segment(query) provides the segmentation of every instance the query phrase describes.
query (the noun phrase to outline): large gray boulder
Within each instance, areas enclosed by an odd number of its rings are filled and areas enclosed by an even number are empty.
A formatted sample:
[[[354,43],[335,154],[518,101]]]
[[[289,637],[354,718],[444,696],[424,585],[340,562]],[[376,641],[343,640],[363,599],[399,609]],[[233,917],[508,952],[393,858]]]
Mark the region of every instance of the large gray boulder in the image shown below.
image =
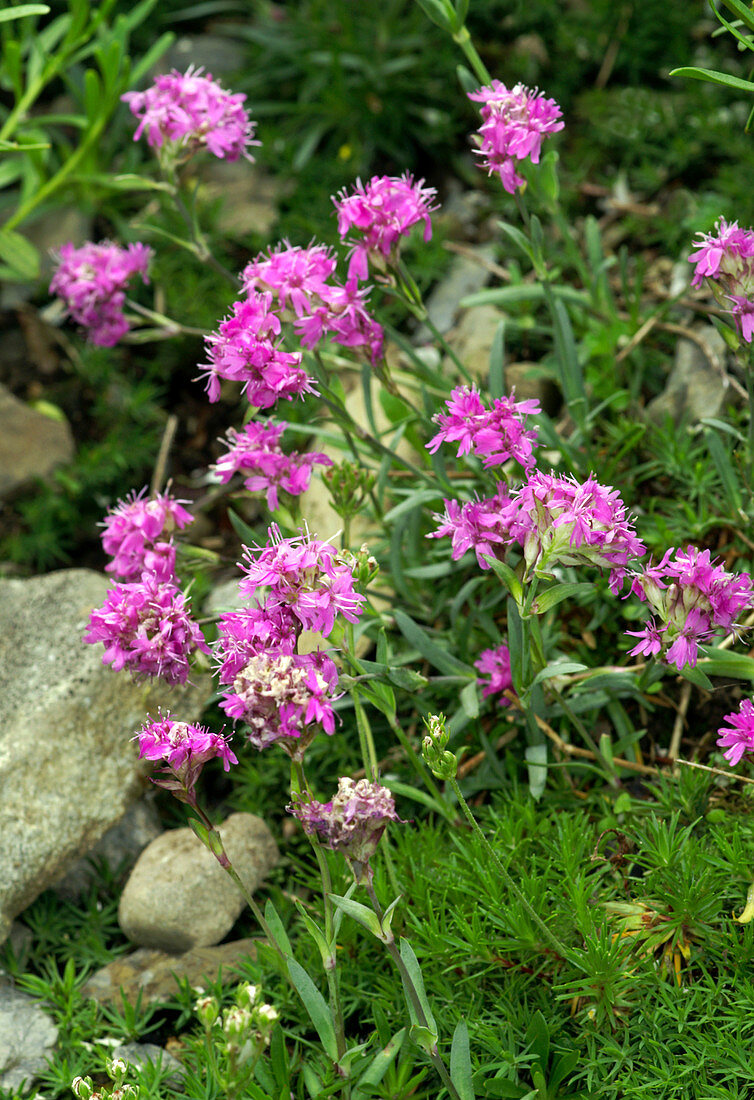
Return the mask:
[[[196,721],[211,692],[209,682],[197,678],[196,686],[170,687],[160,682],[135,683],[126,672],[116,673],[102,663],[103,645],[86,645],[81,641],[91,609],[102,604],[110,581],[92,570],[72,569],[28,579],[0,579],[0,867],[0,943],[7,937],[11,922],[40,892],[57,881],[74,861],[88,852],[143,790],[146,781],[132,738],[147,713],[162,707],[188,721]]]

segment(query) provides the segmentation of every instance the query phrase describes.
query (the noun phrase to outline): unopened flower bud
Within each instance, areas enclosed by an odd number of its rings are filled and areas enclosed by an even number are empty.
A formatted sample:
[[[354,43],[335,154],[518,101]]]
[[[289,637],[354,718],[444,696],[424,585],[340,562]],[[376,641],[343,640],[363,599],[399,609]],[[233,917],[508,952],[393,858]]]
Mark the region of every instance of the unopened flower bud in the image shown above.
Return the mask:
[[[333,507],[337,514],[344,518],[352,517],[359,511],[365,497],[373,488],[376,478],[375,474],[365,468],[347,461],[329,467],[322,475],[330,494]]]
[[[236,1040],[248,1033],[252,1025],[252,1015],[249,1009],[237,1006],[234,1006],[226,1011],[223,1021],[223,1031],[226,1037],[230,1040]]]
[[[445,728],[445,717],[441,715],[431,715],[424,719],[427,730],[427,734],[422,743],[422,755],[425,762],[436,778],[443,780],[454,778],[457,772],[457,758],[452,752],[446,751],[445,747],[448,743],[449,736]]]
[[[207,1028],[211,1028],[218,1018],[219,1012],[219,1006],[217,1000],[209,995],[205,995],[197,999],[194,1005],[194,1010],[202,1024]]]
[[[274,1024],[279,1018],[279,1014],[273,1005],[265,1003],[257,1007],[255,1014],[256,1024],[259,1031],[264,1032],[271,1030]]]
[[[128,1065],[124,1059],[117,1057],[113,1059],[108,1059],[106,1066],[107,1072],[110,1077],[115,1083],[117,1088],[121,1085],[128,1071]]]
[[[78,1100],[91,1100],[93,1093],[93,1084],[91,1078],[86,1077],[76,1076],[71,1083],[71,1088]]]
[[[238,986],[236,994],[236,1003],[243,1008],[252,1009],[259,996],[259,988],[251,983],[244,983]]]

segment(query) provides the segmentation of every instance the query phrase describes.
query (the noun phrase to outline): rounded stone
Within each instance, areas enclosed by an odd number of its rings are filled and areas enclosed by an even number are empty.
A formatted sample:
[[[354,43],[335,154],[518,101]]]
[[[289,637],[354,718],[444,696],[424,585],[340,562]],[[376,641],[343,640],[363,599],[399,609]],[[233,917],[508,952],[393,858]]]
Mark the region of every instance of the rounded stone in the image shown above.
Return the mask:
[[[136,944],[178,954],[200,947],[218,944],[229,931],[245,905],[242,895],[228,874],[188,827],[164,832],[143,851],[126,884],[119,905],[119,923],[124,933]],[[219,829],[227,854],[247,890],[253,894],[279,857],[277,845],[264,821],[250,813],[238,813],[230,816]]]

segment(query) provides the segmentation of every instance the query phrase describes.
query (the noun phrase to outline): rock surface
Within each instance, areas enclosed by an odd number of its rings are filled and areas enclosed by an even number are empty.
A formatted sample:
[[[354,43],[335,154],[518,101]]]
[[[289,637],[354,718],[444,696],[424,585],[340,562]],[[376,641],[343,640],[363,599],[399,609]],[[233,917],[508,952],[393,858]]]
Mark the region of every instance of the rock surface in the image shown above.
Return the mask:
[[[159,817],[151,801],[144,798],[130,806],[121,819],[107,831],[85,858],[76,861],[61,880],[55,884],[54,890],[59,896],[72,901],[80,901],[96,877],[96,861],[104,860],[112,872],[121,874],[131,869],[144,848],[162,832]]]
[[[145,948],[141,948],[127,956],[115,960],[91,976],[81,990],[83,995],[103,1004],[121,1005],[121,993],[132,1006],[140,996],[142,1006],[165,1001],[176,994],[178,983],[186,979],[192,987],[202,986],[216,979],[222,969],[224,974],[244,960],[256,958],[256,940],[248,938],[212,947],[197,948],[182,955],[169,954]]]
[[[700,343],[681,338],[677,345],[674,365],[663,392],[650,402],[646,410],[647,417],[661,426],[668,415],[676,425],[687,418],[694,424],[704,417],[717,417],[733,399],[732,391],[727,386],[726,363],[726,347],[724,339],[712,325],[702,325],[694,329],[700,339]]]
[[[0,386],[0,497],[6,497],[28,485],[38,478],[46,478],[58,466],[70,461],[74,454],[74,442],[68,423],[40,413],[15,397],[4,386]]]
[[[106,577],[91,570],[71,569],[24,580],[0,579],[0,884],[0,943],[7,936],[12,918],[94,846],[144,788],[144,778],[132,737],[147,712],[169,707],[189,721],[196,721],[210,693],[210,684],[197,678],[197,685],[174,689],[158,683],[137,684],[125,673],[118,674],[102,664],[102,646],[85,645],[81,640],[91,609],[102,603],[109,583]]]
[[[212,854],[204,847],[189,827],[166,831],[148,846],[139,859],[124,889],[119,906],[119,922],[125,934],[138,945],[176,953],[218,943],[228,932],[246,904],[240,892]],[[249,813],[238,813],[230,816],[220,828],[225,848],[237,872],[252,894],[279,858],[276,842],[263,820]]]
[[[57,1029],[51,1019],[35,1002],[30,996],[14,989],[9,985],[0,985],[0,1088],[14,1091],[23,1088],[24,1092],[29,1091],[36,1074],[46,1066],[47,1060],[57,1039]]]

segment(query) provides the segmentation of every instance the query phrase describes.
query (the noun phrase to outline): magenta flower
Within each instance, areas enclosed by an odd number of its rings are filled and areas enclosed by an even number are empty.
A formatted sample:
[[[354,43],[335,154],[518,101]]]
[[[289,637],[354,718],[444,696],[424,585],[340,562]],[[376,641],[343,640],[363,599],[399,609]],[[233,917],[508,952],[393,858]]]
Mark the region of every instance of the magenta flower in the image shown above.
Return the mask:
[[[514,690],[511,675],[510,649],[504,642],[494,648],[483,650],[474,665],[478,671],[486,675],[488,679],[479,678],[478,683],[483,689],[483,696],[486,697]],[[500,705],[508,705],[508,700],[503,696],[500,700]]]
[[[424,241],[430,241],[432,233],[431,213],[436,207],[430,205],[436,194],[435,188],[423,187],[424,181],[415,182],[409,172],[400,177],[374,176],[365,186],[359,178],[354,186],[353,193],[349,195],[345,189],[333,200],[338,216],[338,232],[343,240],[353,228],[363,237],[351,246],[348,279],[367,280],[370,254],[378,254],[386,259],[395,254],[402,237],[407,235],[413,226],[420,222],[424,222]]]
[[[173,720],[169,713],[156,720],[148,718],[138,735],[139,757],[152,761],[162,761],[165,766],[161,770],[165,778],[152,779],[157,784],[172,792],[183,801],[192,802],[194,788],[204,764],[215,757],[221,760],[225,771],[238,762],[226,739],[222,735],[211,732],[203,727]]]
[[[110,511],[103,522],[102,544],[104,549],[114,559],[104,568],[122,580],[130,581],[141,577],[143,572],[152,573],[161,581],[173,579],[175,570],[175,549],[171,541],[167,541],[175,528],[182,529],[193,521],[193,516],[183,507],[183,503],[173,498],[167,493],[159,493],[154,497],[146,498],[147,488],[133,494]]]
[[[153,254],[150,248],[140,243],[135,243],[123,248],[109,241],[103,241],[97,244],[88,241],[78,249],[70,242],[61,247],[57,260],[57,268],[50,284],[50,292],[59,296],[74,320],[88,331],[88,338],[91,343],[105,347],[114,346],[130,328],[123,311],[126,286],[134,275],[140,274],[144,283],[148,282],[147,270]]]
[[[615,594],[620,590],[629,564],[647,551],[626,516],[626,509],[617,491],[599,484],[591,474],[585,482],[535,471],[502,509],[501,518],[508,528],[511,538],[522,545],[527,566],[537,573],[545,573],[556,565],[593,565],[610,570],[610,587]]]
[[[327,636],[333,629],[336,614],[340,614],[351,623],[357,622],[366,598],[355,591],[351,569],[340,561],[336,550],[329,544],[306,535],[288,539],[282,539],[276,525],[269,529],[269,543],[266,547],[244,548],[244,563],[238,563],[246,574],[238,586],[242,594],[252,598],[260,586],[268,589],[267,605],[288,607],[304,629],[318,631]]]
[[[436,514],[432,517],[439,523],[437,530],[426,537],[435,538],[448,536],[452,538],[452,560],[457,561],[470,549],[474,549],[480,569],[486,570],[492,568],[484,557],[496,557],[496,547],[511,542],[506,524],[501,519],[501,509],[508,498],[507,486],[500,482],[496,497],[463,503],[453,500],[444,500],[446,509],[444,515]]]
[[[358,884],[371,878],[370,860],[374,854],[388,822],[401,820],[396,814],[393,796],[387,788],[365,779],[356,782],[346,776],[339,779],[337,795],[328,803],[321,803],[315,800],[294,802],[287,807],[289,813],[297,817],[308,835],[317,837],[325,847],[342,853],[350,865]]]
[[[313,307],[329,290],[329,281],[335,273],[336,261],[333,257],[332,250],[325,246],[311,244],[308,248],[294,247],[286,239],[275,250],[271,249],[267,254],[261,253],[243,270],[242,279],[245,293],[271,291],[276,298],[280,309],[291,308],[298,318],[310,312]]]
[[[268,422],[249,422],[240,432],[231,428],[227,434],[228,449],[211,468],[225,484],[238,472],[243,473],[245,488],[251,492],[266,490],[268,508],[272,511],[278,507],[278,490],[281,489],[293,496],[301,495],[309,488],[313,466],[317,464],[327,466],[333,465],[331,459],[323,453],[313,452],[285,454],[279,444],[280,438],[287,426],[285,422],[276,423]]]
[[[737,328],[746,343],[751,343],[754,336],[754,229],[739,229],[737,222],[729,223],[721,217],[716,224],[716,234],[700,234],[700,239],[694,242],[697,249],[689,255],[688,261],[696,265],[691,285],[699,287],[706,278],[720,306],[732,315]]]
[[[140,120],[134,136],[136,141],[146,131],[148,145],[160,151],[165,145],[173,152],[182,151],[189,157],[199,148],[205,147],[218,158],[234,161],[242,156],[253,161],[248,148],[261,144],[254,139],[254,125],[243,106],[246,96],[242,94],[230,94],[211,78],[211,74],[202,75],[202,70],[189,68],[184,75],[176,71],[156,77],[153,85],[144,92],[129,92],[120,97],[128,104],[132,114]]]
[[[426,446],[430,453],[435,453],[443,442],[458,442],[457,458],[472,452],[483,459],[486,468],[504,463],[512,457],[528,471],[534,466],[533,450],[537,443],[537,431],[526,428],[526,416],[540,412],[539,402],[535,400],[514,401],[515,390],[509,396],[493,400],[491,408],[486,408],[478,391],[474,387],[460,386],[454,389],[446,403],[448,414],[437,414],[433,419],[441,429]]]
[[[754,705],[751,700],[745,698],[740,705],[738,712],[734,712],[725,716],[724,721],[730,725],[718,728],[718,735],[717,746],[727,749],[724,755],[731,766],[736,766],[745,753],[754,753]]]
[[[335,731],[335,717],[332,705],[338,677],[334,662],[322,652],[300,655],[277,649],[266,649],[251,657],[235,676],[232,683],[224,693],[220,704],[229,716],[247,724],[249,742],[259,750],[277,742],[294,758],[301,759],[306,748],[320,728],[330,735]]]
[[[482,158],[482,165],[490,174],[497,172],[506,191],[512,194],[526,182],[516,171],[516,162],[529,158],[534,164],[539,163],[542,139],[562,129],[561,110],[557,103],[535,90],[531,90],[518,83],[510,90],[498,80],[493,80],[491,85],[469,94],[470,99],[481,104],[482,124],[478,132],[481,140],[480,148],[474,151]]]
[[[647,603],[660,622],[659,627],[652,618],[641,632],[626,632],[642,640],[629,653],[656,656],[663,652],[665,660],[679,668],[696,664],[699,644],[708,640],[716,629],[730,630],[741,613],[752,605],[754,594],[751,577],[745,573],[734,574],[726,572],[723,566],[712,561],[709,550],[701,551],[691,545],[683,552],[670,548],[656,566],[649,566],[632,578],[632,592]]]
[[[103,663],[111,663],[115,672],[127,667],[136,676],[161,677],[171,684],[187,682],[189,673],[189,659],[195,648],[210,653],[198,625],[189,617],[186,598],[173,583],[158,580],[154,575],[144,574],[139,582],[116,584],[108,592],[103,607],[92,611],[84,641],[91,644],[104,643]]]
[[[244,608],[221,615],[218,624],[218,639],[215,645],[215,657],[217,661],[219,679],[222,684],[232,684],[236,676],[252,657],[269,650],[273,650],[292,655],[302,627],[289,608],[283,605],[268,606],[264,605]]]
[[[379,363],[383,355],[384,332],[367,310],[368,288],[359,287],[356,279],[349,279],[344,286],[334,279],[336,263],[329,249],[322,245],[311,245],[307,248],[292,247],[287,241],[276,250],[260,255],[245,268],[242,277],[246,291],[251,297],[257,292],[272,292],[280,309],[291,308],[295,316],[294,327],[304,347],[312,348],[326,336],[344,347],[364,348],[373,364]]]
[[[207,392],[211,403],[217,401],[220,395],[220,378],[241,383],[247,398],[251,404],[260,408],[270,407],[279,400],[316,392],[313,382],[301,366],[301,354],[284,352],[279,346],[281,327],[279,318],[271,311],[272,295],[252,293],[247,300],[234,303],[232,315],[222,321],[217,332],[205,338],[210,362],[202,368],[207,377]]]

